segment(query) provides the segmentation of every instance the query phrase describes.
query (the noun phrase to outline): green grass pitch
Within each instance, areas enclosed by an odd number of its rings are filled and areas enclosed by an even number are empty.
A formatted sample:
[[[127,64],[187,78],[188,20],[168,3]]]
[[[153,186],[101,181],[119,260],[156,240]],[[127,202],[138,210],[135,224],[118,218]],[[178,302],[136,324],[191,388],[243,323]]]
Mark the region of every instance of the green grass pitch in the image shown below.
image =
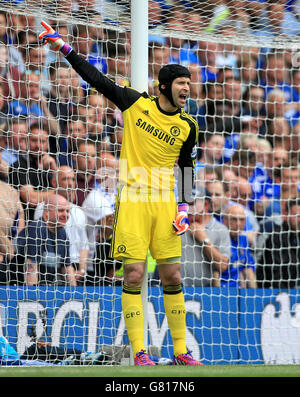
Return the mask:
[[[117,378],[126,377],[174,377],[178,378],[191,377],[295,377],[300,378],[300,365],[209,365],[207,366],[193,367],[171,366],[140,367],[126,366],[87,366],[43,367],[0,367],[0,378],[3,377],[113,377]]]

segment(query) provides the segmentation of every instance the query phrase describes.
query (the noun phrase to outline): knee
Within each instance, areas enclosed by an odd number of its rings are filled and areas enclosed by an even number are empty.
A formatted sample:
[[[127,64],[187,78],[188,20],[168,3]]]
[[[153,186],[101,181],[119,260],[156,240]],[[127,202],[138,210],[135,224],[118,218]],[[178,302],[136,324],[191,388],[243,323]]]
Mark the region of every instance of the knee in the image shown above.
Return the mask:
[[[162,285],[177,285],[181,284],[181,282],[180,263],[176,263],[172,264],[162,264],[158,265],[158,270],[160,278],[162,282]]]
[[[166,286],[169,285],[167,286],[173,285],[177,285],[181,284],[181,276],[180,271],[176,271],[174,272],[162,275],[161,278],[162,284]]]
[[[144,274],[144,266],[142,266],[130,264],[131,265],[125,265],[124,268],[124,283],[129,286],[141,286],[143,282]]]
[[[172,274],[170,274],[166,281],[166,284],[169,285],[179,285],[181,282],[181,276],[180,271],[177,271]]]

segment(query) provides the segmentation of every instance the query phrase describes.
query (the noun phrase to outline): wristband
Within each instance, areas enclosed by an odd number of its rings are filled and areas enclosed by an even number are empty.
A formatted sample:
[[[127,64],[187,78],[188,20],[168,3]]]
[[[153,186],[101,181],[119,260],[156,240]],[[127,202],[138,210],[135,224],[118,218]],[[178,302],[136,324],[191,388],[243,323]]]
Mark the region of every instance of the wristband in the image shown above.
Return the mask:
[[[178,207],[178,212],[188,212],[189,208],[189,205],[186,203],[181,203],[183,204],[179,204]]]
[[[60,50],[64,56],[66,56],[71,52],[72,48],[68,43],[64,43],[64,44]]]

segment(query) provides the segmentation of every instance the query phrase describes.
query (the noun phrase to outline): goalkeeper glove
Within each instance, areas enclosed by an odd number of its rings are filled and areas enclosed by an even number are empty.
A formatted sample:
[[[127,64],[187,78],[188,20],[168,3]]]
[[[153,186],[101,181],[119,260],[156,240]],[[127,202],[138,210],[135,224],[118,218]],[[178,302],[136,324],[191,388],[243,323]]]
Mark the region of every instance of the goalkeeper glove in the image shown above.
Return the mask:
[[[175,219],[173,222],[173,227],[175,231],[176,235],[178,235],[178,236],[183,234],[189,229],[190,225],[189,226],[188,211],[189,207],[188,204],[184,203],[178,205],[178,211]]]
[[[47,30],[45,31],[44,31],[39,35],[39,39],[42,40],[43,45],[47,44],[48,43],[53,51],[61,51],[66,57],[68,54],[72,49],[70,45],[64,42],[60,35],[49,25],[44,21],[41,21],[41,25]]]

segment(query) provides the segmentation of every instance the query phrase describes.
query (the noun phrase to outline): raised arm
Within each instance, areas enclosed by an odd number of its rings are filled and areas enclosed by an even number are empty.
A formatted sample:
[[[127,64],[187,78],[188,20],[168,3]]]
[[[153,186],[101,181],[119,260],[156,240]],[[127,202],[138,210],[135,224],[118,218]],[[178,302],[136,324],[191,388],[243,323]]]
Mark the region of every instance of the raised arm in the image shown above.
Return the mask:
[[[46,30],[41,33],[39,37],[43,44],[50,44],[52,51],[60,51],[66,58],[73,68],[85,81],[111,101],[122,111],[123,111],[130,107],[142,94],[131,88],[119,86],[115,82],[104,75],[95,67],[76,53],[69,44],[64,42],[57,32],[49,25],[43,21],[41,23]]]

